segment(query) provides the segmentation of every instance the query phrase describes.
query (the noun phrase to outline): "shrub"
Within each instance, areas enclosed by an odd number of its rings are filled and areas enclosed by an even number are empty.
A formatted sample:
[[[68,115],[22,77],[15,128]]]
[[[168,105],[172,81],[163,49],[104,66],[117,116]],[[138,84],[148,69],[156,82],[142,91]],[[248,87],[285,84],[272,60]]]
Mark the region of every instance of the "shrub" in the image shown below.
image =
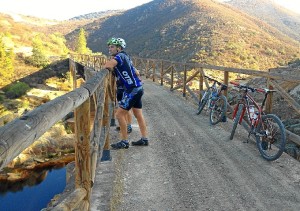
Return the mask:
[[[9,98],[17,98],[22,96],[30,89],[29,85],[23,82],[17,82],[17,83],[10,85],[6,90],[5,95]]]

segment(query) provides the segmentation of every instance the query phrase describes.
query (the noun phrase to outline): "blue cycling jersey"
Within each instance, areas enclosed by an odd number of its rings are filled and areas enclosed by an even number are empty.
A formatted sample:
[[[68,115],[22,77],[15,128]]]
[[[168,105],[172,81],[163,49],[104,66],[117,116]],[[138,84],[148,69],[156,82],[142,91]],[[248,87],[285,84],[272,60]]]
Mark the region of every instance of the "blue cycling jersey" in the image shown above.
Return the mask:
[[[127,53],[123,51],[119,52],[114,58],[117,62],[117,66],[115,68],[115,73],[118,78],[120,84],[123,84],[126,89],[129,90],[138,87],[142,86],[142,82],[141,81],[136,74],[135,69],[131,60]]]

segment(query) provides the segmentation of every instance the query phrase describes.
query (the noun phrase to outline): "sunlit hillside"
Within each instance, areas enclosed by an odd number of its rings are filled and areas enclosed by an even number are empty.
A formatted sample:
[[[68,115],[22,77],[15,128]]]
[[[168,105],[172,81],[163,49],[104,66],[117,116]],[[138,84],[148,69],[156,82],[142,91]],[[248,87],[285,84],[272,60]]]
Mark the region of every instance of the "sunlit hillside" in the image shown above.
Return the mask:
[[[254,17],[256,17],[260,20],[264,21],[270,25],[274,27],[283,33],[299,41],[300,41],[300,15],[277,5],[271,0],[232,0],[225,3],[240,10]]]
[[[233,67],[256,69],[266,69],[284,65],[300,56],[299,48],[300,44],[295,40],[289,37],[273,27],[264,22],[226,5],[210,0],[155,0],[147,4],[134,8],[116,16],[110,17],[104,20],[92,22],[84,27],[88,35],[88,47],[95,52],[107,52],[106,40],[110,37],[115,36],[122,37],[126,40],[128,45],[127,50],[131,55],[142,57],[172,60],[181,62],[190,61]],[[71,43],[74,37],[75,32],[67,35],[66,38]]]

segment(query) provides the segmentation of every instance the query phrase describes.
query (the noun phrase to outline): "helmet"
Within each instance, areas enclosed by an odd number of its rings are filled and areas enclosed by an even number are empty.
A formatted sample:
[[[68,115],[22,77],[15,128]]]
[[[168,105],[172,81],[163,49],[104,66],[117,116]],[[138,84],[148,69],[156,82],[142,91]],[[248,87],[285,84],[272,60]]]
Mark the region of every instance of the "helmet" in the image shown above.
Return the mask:
[[[120,46],[124,49],[126,46],[125,40],[121,38],[116,38],[112,37],[114,38],[110,38],[107,43],[107,45],[113,45]]]

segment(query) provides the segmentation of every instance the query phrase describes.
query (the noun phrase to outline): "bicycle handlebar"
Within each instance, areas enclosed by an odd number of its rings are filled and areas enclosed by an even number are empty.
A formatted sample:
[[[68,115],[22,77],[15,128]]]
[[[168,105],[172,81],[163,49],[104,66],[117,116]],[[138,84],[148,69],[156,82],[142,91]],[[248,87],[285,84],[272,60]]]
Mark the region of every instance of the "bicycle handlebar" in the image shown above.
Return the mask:
[[[242,89],[250,90],[252,92],[258,92],[265,93],[276,92],[276,90],[272,90],[265,88],[264,89],[260,88],[253,88],[249,86],[243,85],[239,83],[234,81],[230,81],[230,83],[234,85],[234,86],[239,88]]]
[[[213,81],[217,83],[218,85],[222,85],[222,83],[216,80],[205,75],[204,76],[204,77],[211,81]]]

